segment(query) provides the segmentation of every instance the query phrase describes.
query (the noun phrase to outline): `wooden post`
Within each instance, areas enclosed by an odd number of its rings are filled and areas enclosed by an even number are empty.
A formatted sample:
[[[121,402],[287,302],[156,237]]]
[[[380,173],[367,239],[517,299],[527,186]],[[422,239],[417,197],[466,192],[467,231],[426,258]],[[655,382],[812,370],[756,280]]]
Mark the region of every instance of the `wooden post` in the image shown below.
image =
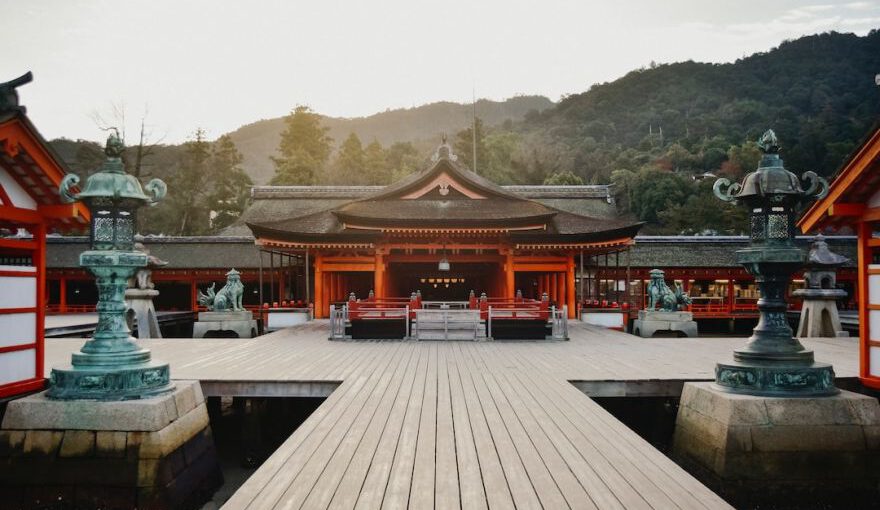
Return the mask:
[[[324,307],[324,276],[322,268],[322,255],[320,251],[315,253],[314,258],[314,263],[315,267],[314,272],[314,282],[315,288],[314,295],[314,313],[316,318],[325,318]]]
[[[34,226],[33,236],[37,244],[37,248],[33,253],[33,257],[32,262],[36,269],[36,311],[35,338],[36,344],[35,377],[40,378],[44,377],[45,347],[45,316],[46,304],[45,300],[46,286],[45,274],[46,268],[46,227],[44,223],[40,223]]]
[[[872,236],[871,222],[861,222],[856,224],[856,230],[858,238],[857,244],[858,264],[858,275],[857,279],[858,291],[859,341],[859,376],[863,384],[876,389],[878,385],[876,384],[877,378],[871,376],[870,355],[870,338],[872,334],[869,325],[870,312],[869,299],[869,278],[868,267],[872,260],[872,253],[868,243]]]
[[[191,309],[194,313],[198,311],[198,294],[197,283],[194,275],[190,280],[191,294]]]
[[[735,296],[734,295],[734,288],[733,281],[732,277],[728,277],[727,288],[727,298],[728,302],[726,308],[727,313],[730,315],[733,313],[733,308]]]
[[[377,249],[375,253],[374,289],[374,291],[376,298],[385,297],[385,257],[381,250]]]
[[[567,262],[567,271],[565,285],[567,296],[568,318],[576,318],[577,312],[575,293],[575,269],[574,256],[573,254],[569,254]]]
[[[516,293],[515,284],[514,264],[513,255],[513,249],[508,249],[506,256],[505,266],[506,286],[506,297],[510,298],[514,298]]]
[[[59,309],[60,313],[67,313],[67,299],[66,295],[67,287],[67,278],[62,275],[59,282],[60,299],[59,300]]]

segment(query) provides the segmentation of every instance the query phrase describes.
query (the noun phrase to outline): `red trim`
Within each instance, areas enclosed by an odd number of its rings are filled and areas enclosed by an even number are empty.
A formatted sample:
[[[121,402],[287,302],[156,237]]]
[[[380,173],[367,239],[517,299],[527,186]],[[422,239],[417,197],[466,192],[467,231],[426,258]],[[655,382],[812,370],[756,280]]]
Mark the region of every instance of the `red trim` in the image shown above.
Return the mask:
[[[0,248],[3,248],[19,250],[31,250],[36,251],[40,248],[36,241],[28,240],[6,239],[0,239]],[[0,209],[0,217],[2,217],[2,209]]]
[[[46,228],[45,224],[40,224],[34,230],[33,235],[39,247],[34,253],[33,258],[33,264],[36,269],[37,274],[36,291],[36,318],[35,322],[36,356],[36,377],[42,377],[44,372],[45,354],[45,341],[44,337],[45,319],[45,307],[47,303],[46,294]]]
[[[34,349],[38,347],[36,341],[31,343],[0,347],[0,354],[11,352],[21,351],[25,350]]]
[[[8,383],[4,385],[0,385],[0,397],[7,397],[35,391],[40,391],[44,389],[46,385],[46,379],[42,377],[37,377],[29,379]]]
[[[36,271],[20,271],[0,270],[0,277],[29,277],[33,278],[37,277]]]
[[[0,315],[12,314],[23,313],[32,313],[38,311],[38,307],[22,307],[18,308],[0,308]]]

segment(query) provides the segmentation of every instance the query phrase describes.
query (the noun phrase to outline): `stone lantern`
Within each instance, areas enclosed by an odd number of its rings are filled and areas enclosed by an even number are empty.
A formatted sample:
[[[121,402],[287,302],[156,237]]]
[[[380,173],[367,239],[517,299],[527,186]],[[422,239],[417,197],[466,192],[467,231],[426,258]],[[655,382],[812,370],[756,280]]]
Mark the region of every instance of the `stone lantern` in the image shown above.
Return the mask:
[[[787,319],[786,292],[793,274],[804,266],[805,253],[794,245],[796,206],[804,201],[823,197],[829,188],[827,182],[812,172],[805,172],[802,177],[810,186],[803,190],[799,178],[784,168],[776,136],[772,130],[768,130],[758,144],[764,154],[757,170],[746,175],[742,183],[733,183],[723,178],[715,182],[714,191],[717,197],[726,201],[737,201],[750,211],[750,246],[736,252],[737,259],[756,280],[761,296],[758,302],[759,321],[746,345],[734,351],[733,363],[717,363],[715,373],[717,386],[727,391],[766,396],[814,396],[835,394],[839,391],[834,387],[834,373],[831,365],[815,362],[813,352],[805,348],[793,335]]]
[[[842,329],[837,308],[837,300],[846,297],[847,292],[836,287],[836,270],[850,260],[830,250],[824,236],[817,235],[811,247],[806,268],[804,274],[805,288],[796,291],[792,294],[803,298],[803,304],[798,329],[798,337],[847,337],[848,333]]]
[[[880,444],[873,439],[880,427],[880,405],[875,398],[834,388],[834,369],[828,364],[814,362],[814,354],[793,337],[787,320],[785,294],[793,273],[804,267],[805,253],[794,244],[795,208],[800,202],[827,194],[827,182],[809,171],[802,176],[809,186],[802,187],[802,181],[784,168],[775,134],[767,130],[759,144],[764,154],[757,170],[746,175],[742,183],[731,184],[727,179],[719,179],[713,189],[720,199],[739,202],[750,210],[751,238],[749,247],[736,252],[737,259],[755,278],[760,290],[759,322],[745,346],[734,351],[733,361],[716,363],[714,382],[688,382],[683,385],[671,453],[676,462],[719,491],[734,507],[820,507],[844,500],[857,507],[874,505],[879,477],[876,468]]]
[[[89,177],[84,186],[79,187],[80,177],[69,173],[60,183],[61,198],[68,202],[83,201],[91,212],[90,249],[80,254],[80,264],[96,277],[99,297],[97,305],[98,321],[94,335],[78,352],[73,353],[71,365],[61,368],[53,368],[48,396],[57,399],[127,400],[162,394],[173,389],[167,364],[151,360],[151,352],[137,344],[126,323],[125,292],[129,278],[148,263],[148,255],[134,249],[137,210],[146,205],[155,205],[166,193],[166,184],[158,179],[151,180],[143,189],[137,179],[125,172],[121,156],[125,146],[116,133],[109,135],[105,148],[106,160],[100,170]]]

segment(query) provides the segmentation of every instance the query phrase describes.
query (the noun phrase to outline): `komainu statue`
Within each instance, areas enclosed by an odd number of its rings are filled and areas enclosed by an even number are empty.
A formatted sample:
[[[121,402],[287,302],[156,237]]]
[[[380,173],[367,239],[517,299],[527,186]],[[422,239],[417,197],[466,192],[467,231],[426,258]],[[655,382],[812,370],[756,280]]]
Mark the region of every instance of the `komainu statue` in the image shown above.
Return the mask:
[[[215,293],[214,288],[216,283],[212,283],[204,295],[200,290],[198,293],[198,303],[207,307],[209,311],[243,311],[242,300],[244,291],[244,287],[240,279],[240,273],[233,268],[226,274],[227,278],[227,282],[220,290]]]
[[[680,284],[675,283],[675,291],[671,290],[667,285],[664,278],[665,272],[659,269],[654,269],[649,272],[651,278],[646,291],[648,298],[647,310],[655,310],[658,308],[663,311],[679,311],[683,306],[691,305],[691,298],[684,293]]]

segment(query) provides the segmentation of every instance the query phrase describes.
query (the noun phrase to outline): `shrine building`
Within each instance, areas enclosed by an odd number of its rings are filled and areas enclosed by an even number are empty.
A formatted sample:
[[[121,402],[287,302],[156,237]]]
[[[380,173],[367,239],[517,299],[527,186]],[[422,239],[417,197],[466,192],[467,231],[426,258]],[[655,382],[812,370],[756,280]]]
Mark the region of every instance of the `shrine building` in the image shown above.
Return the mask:
[[[575,317],[577,308],[576,269],[588,257],[628,249],[642,223],[574,212],[552,206],[552,200],[538,201],[515,191],[515,187],[500,187],[466,168],[456,157],[444,139],[425,169],[391,185],[371,189],[360,198],[335,200],[315,196],[315,187],[268,187],[267,192],[283,196],[286,189],[305,188],[312,192],[309,198],[299,201],[288,198],[273,204],[271,200],[256,200],[245,220],[260,249],[303,258],[306,268],[304,285],[308,303],[313,301],[315,318],[328,317],[330,304],[347,300],[352,292],[360,299],[373,292],[376,299],[405,298],[418,291],[424,301],[467,301],[471,291],[493,298],[512,299],[519,290],[524,298],[541,299],[544,294],[558,307],[567,306],[569,317]]]

